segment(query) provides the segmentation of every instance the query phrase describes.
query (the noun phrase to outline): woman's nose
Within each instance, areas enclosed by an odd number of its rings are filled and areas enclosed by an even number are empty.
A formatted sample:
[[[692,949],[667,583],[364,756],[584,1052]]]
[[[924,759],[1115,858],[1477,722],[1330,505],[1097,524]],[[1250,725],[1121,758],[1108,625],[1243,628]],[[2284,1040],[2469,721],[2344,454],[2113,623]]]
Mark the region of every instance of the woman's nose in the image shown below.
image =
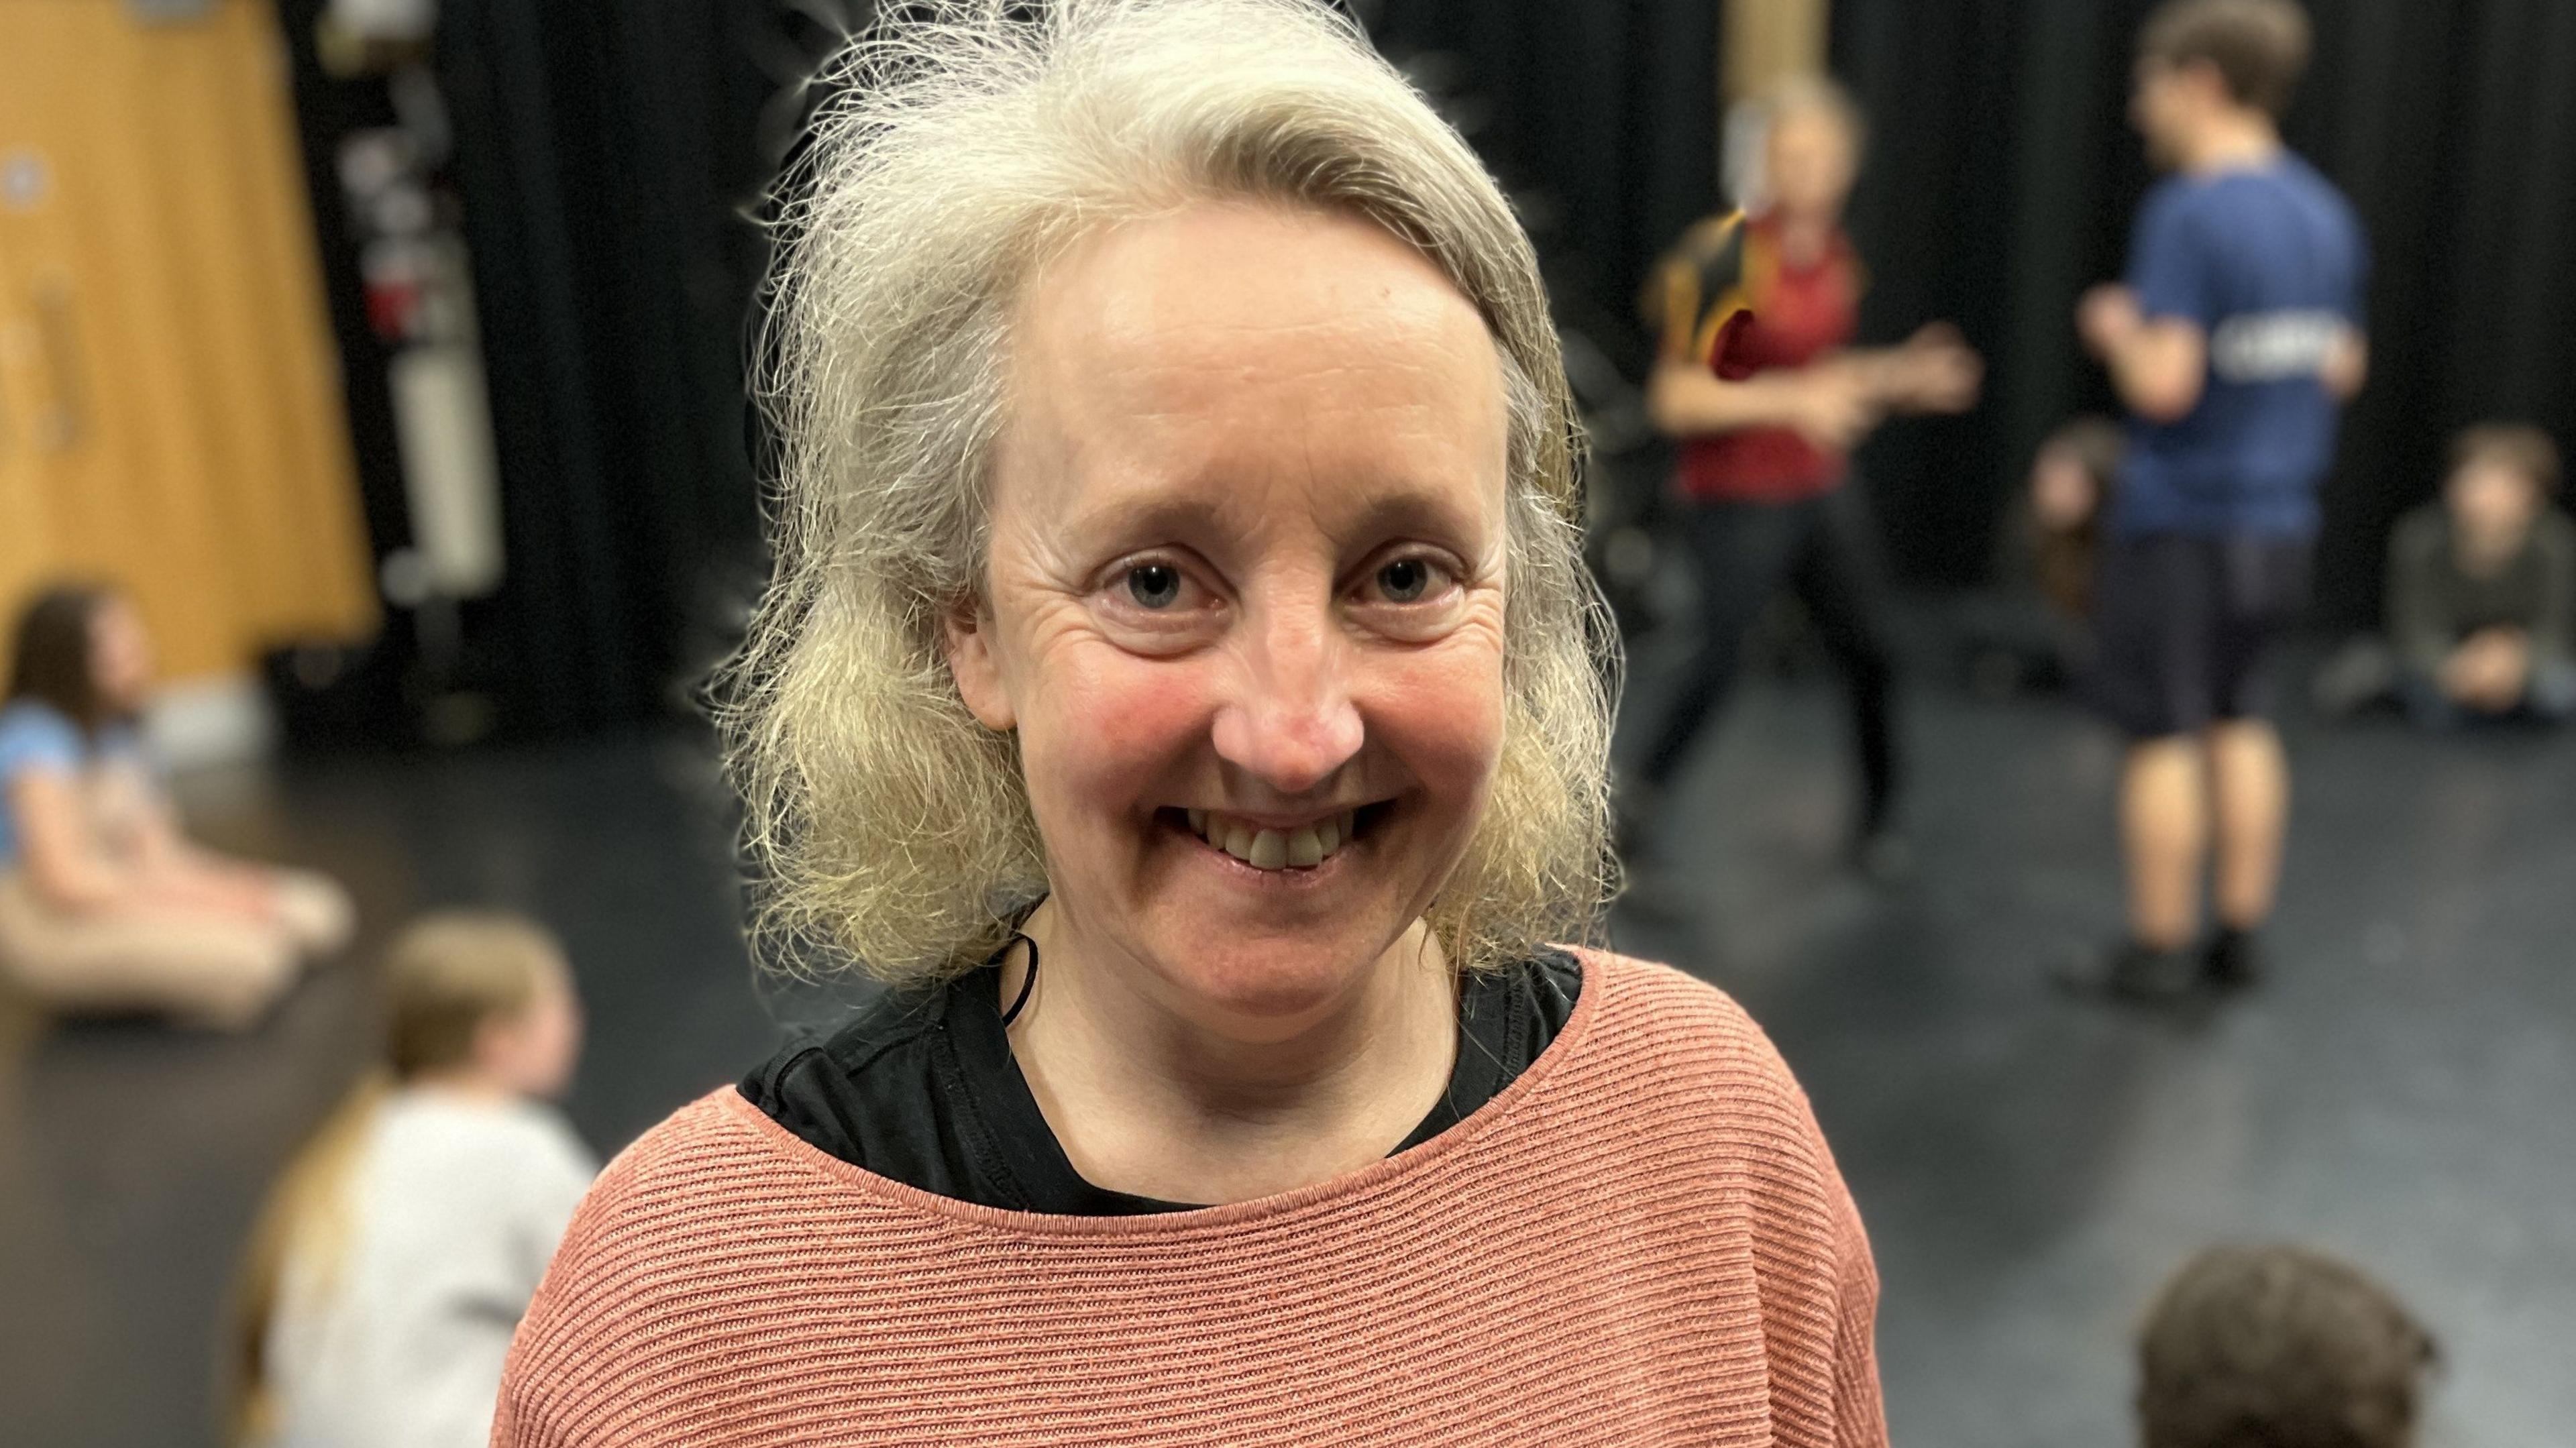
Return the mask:
[[[1359,752],[1365,731],[1350,691],[1348,644],[1326,606],[1272,610],[1247,625],[1241,645],[1241,662],[1232,697],[1216,714],[1213,744],[1220,758],[1281,794],[1303,794],[1320,786]]]

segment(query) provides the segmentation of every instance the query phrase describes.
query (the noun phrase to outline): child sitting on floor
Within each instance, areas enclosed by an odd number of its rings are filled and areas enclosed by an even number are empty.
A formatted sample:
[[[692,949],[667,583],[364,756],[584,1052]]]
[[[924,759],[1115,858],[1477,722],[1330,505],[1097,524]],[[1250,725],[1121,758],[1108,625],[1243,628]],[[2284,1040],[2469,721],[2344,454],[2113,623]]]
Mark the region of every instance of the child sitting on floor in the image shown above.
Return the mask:
[[[253,1240],[227,1362],[231,1442],[301,1448],[396,1444],[412,1448],[479,1448],[487,1441],[507,1346],[572,1213],[596,1172],[596,1161],[547,1101],[565,1089],[580,1051],[581,1018],[570,972],[555,940],[538,926],[503,914],[447,913],[417,921],[396,942],[386,968],[386,1060],[305,1145],[276,1186]]]
[[[2330,714],[2346,713],[2393,694],[2418,724],[2436,730],[2485,719],[2563,720],[2576,713],[2576,524],[2552,505],[2562,474],[2557,450],[2546,433],[2525,425],[2486,424],[2469,428],[2456,439],[2442,497],[2407,514],[2393,532],[2388,558],[2386,639],[2362,639],[2330,662],[2316,684],[2319,705]]]

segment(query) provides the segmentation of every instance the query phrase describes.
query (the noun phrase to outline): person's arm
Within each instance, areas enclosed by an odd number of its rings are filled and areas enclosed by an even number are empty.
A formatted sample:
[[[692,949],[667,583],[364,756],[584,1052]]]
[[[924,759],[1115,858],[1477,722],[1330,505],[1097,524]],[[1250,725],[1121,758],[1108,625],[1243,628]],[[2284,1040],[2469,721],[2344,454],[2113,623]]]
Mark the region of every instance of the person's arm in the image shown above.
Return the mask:
[[[2213,264],[2187,193],[2166,187],[2151,195],[2140,213],[2131,243],[2128,273],[2122,282],[2092,287],[2079,302],[2076,320],[2079,336],[2088,350],[2104,364],[2124,407],[2155,424],[2179,422],[2197,407],[2206,390],[2209,336],[2218,316],[2213,300]]]
[[[23,867],[37,896],[53,908],[69,912],[109,911],[148,906],[210,910],[266,920],[275,911],[274,893],[264,876],[213,858],[202,864],[185,843],[125,841],[123,850],[111,850],[100,837],[76,775],[52,769],[19,770],[9,785],[7,803],[20,835]]]
[[[2339,333],[2329,349],[2320,372],[2320,380],[2330,396],[2339,404],[2350,402],[2366,384],[2369,368],[2369,351],[2366,337],[2355,328],[2347,326]]]
[[[1837,359],[1860,372],[1872,400],[1885,412],[1958,414],[1975,405],[1982,385],[1982,360],[1951,323],[1933,321],[1916,330],[1904,343],[1892,347],[1848,350]]]
[[[1844,451],[1875,425],[1878,409],[1860,372],[1831,363],[1729,377],[1725,359],[1734,337],[1751,319],[1753,302],[1746,275],[1746,236],[1741,218],[1730,217],[1697,226],[1657,267],[1640,307],[1658,337],[1657,359],[1646,388],[1646,409],[1651,426],[1667,438],[1686,439],[1768,427],[1789,428],[1828,450]]]
[[[2121,403],[2134,413],[2156,423],[2177,422],[2197,407],[2205,389],[2207,362],[2207,333],[2199,323],[2176,316],[2149,317],[2143,312],[2137,294],[2124,285],[2107,284],[2088,291],[2078,310],[2078,330],[2089,350],[2105,364]]]
[[[102,767],[115,802],[110,810],[118,831],[107,843],[131,871],[137,891],[162,903],[183,908],[204,909],[261,920],[273,919],[278,909],[277,890],[271,871],[202,848],[186,836],[178,815],[153,771],[131,754],[109,760]]]
[[[1649,419],[1660,433],[1676,439],[1720,434],[1760,427],[1785,427],[1796,431],[1821,448],[1844,452],[1877,423],[1879,412],[1866,378],[1832,360],[1797,369],[1776,369],[1739,380],[1725,379],[1688,358],[1668,357],[1659,362],[1646,390]]]
[[[175,810],[145,769],[128,759],[110,763],[118,802],[113,815],[123,823],[122,844],[137,868],[146,873],[172,872],[198,863],[200,856],[184,835]]]
[[[75,775],[58,770],[28,767],[9,778],[6,803],[19,840],[22,868],[36,896],[51,908],[64,911],[94,911],[125,904],[132,892],[129,877],[111,866],[97,845]]]

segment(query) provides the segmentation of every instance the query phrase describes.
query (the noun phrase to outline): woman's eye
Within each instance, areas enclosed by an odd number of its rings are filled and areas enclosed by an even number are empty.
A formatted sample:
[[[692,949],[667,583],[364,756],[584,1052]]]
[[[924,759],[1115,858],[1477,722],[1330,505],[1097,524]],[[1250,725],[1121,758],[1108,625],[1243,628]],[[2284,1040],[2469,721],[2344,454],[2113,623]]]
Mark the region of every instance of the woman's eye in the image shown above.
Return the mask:
[[[1133,600],[1142,607],[1155,610],[1167,609],[1179,600],[1182,587],[1180,570],[1168,564],[1148,563],[1131,567],[1127,573],[1126,585]]]
[[[1405,603],[1418,601],[1430,590],[1434,576],[1429,561],[1418,558],[1393,560],[1381,566],[1376,575],[1377,586],[1383,597],[1392,602]]]

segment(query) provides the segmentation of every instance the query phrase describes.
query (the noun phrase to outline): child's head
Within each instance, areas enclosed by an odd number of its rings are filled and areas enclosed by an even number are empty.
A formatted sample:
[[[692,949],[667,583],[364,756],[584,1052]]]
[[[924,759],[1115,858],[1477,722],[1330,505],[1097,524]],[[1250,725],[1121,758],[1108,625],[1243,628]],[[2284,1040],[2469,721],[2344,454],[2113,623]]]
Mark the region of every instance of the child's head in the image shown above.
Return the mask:
[[[2239,1246],[2208,1249],[2187,1263],[2159,1292],[2140,1337],[2141,1383],[2138,1400],[2144,1448],[2408,1448],[2413,1443],[2426,1376],[2436,1361],[2435,1343],[2384,1288],[2351,1267],[2316,1252],[2292,1246]]]
[[[33,598],[20,612],[10,653],[8,700],[29,699],[47,704],[87,730],[129,718],[141,709],[154,672],[150,646],[139,612],[123,594],[102,586],[74,584],[54,587]]]
[[[2546,432],[2528,425],[2489,423],[2466,428],[2452,443],[2443,499],[2457,529],[2476,541],[2495,546],[2517,545],[2525,538],[2560,486],[2561,466],[2557,450]]]
[[[568,1084],[581,1047],[582,1019],[569,968],[559,945],[545,929],[518,917],[497,913],[455,911],[427,915],[405,929],[392,948],[385,971],[388,1065],[399,1082],[467,1074],[517,1093],[540,1098],[559,1095]]]
[[[2095,522],[2107,501],[2125,441],[2118,424],[2098,416],[2082,416],[2063,424],[2044,441],[2034,458],[2030,482],[2032,515],[2042,533],[2059,534],[2078,532]]]
[[[2253,113],[2276,120],[2286,109],[2307,64],[2312,42],[2308,17],[2293,0],[2170,0],[2150,15],[2141,33],[2130,117],[2156,159],[2170,165],[2188,152],[2192,138],[2214,119],[2230,119]]]

